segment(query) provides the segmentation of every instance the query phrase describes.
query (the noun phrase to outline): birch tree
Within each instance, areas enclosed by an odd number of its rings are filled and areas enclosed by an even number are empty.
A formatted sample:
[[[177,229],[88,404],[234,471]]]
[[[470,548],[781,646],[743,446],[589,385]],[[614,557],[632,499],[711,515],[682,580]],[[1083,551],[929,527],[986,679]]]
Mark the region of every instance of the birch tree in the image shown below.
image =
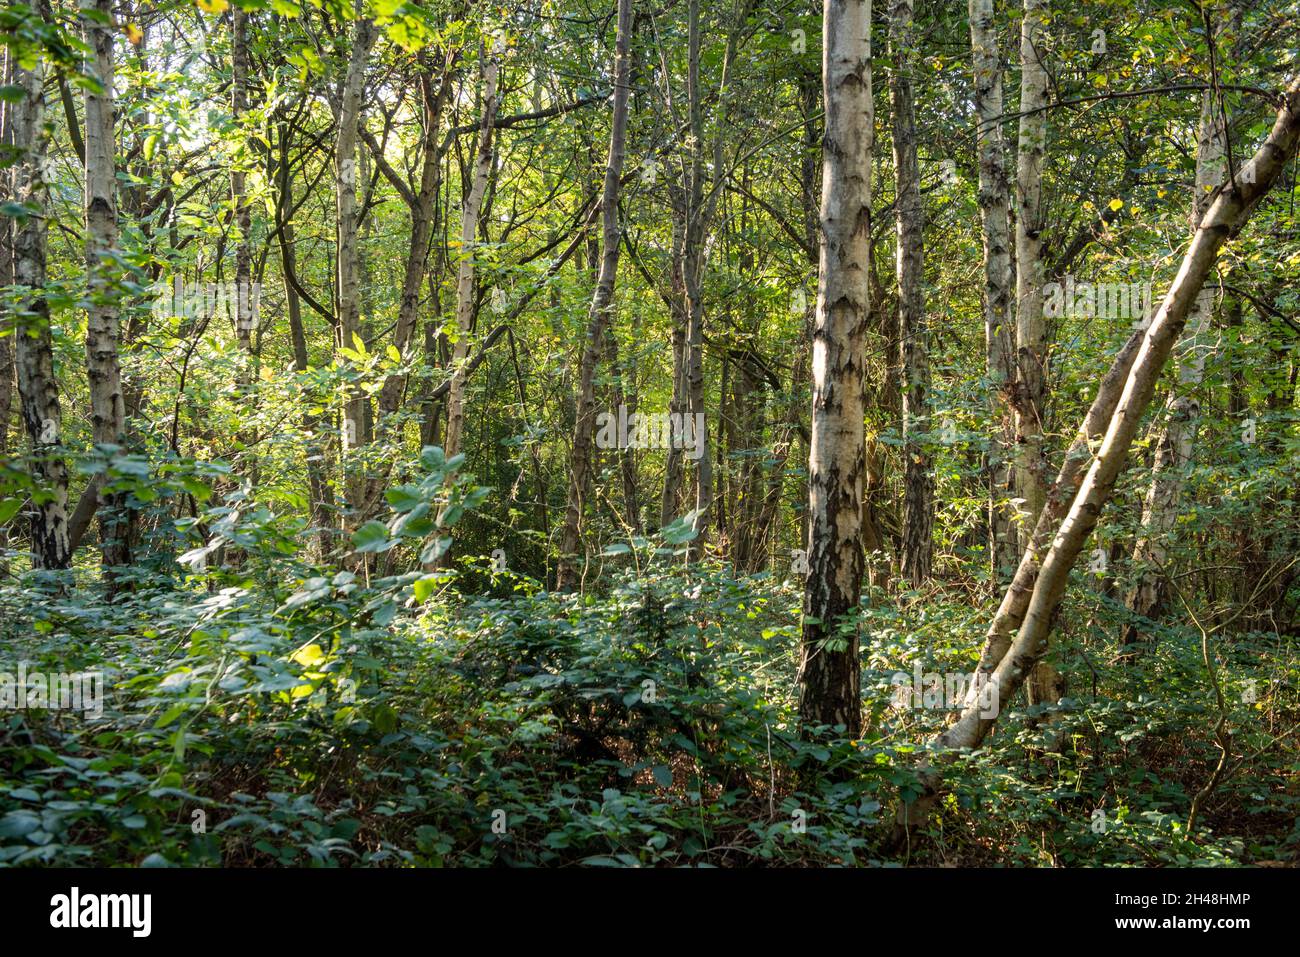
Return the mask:
[[[1021,84],[1016,189],[1016,293],[1015,326],[1017,376],[1014,403],[1014,484],[1019,507],[1018,537],[1021,545],[1027,544],[1045,497],[1047,481],[1043,430],[1046,390],[1047,333],[1043,304],[1043,276],[1042,235],[1044,224],[1042,196],[1042,170],[1047,138],[1047,74],[1043,61],[1043,29],[1047,0],[1025,0],[1020,41]]]
[[[1160,615],[1167,589],[1166,567],[1169,540],[1178,515],[1182,489],[1191,459],[1200,417],[1200,404],[1197,396],[1209,349],[1207,341],[1215,291],[1206,288],[1197,298],[1189,324],[1178,349],[1178,373],[1164,409],[1164,425],[1155,442],[1156,451],[1149,488],[1144,499],[1140,533],[1132,550],[1137,580],[1126,596],[1126,605],[1136,617],[1149,620]],[[1191,218],[1195,227],[1209,210],[1216,188],[1226,176],[1226,135],[1222,114],[1213,91],[1206,91],[1202,97],[1194,190]],[[1120,642],[1131,648],[1145,629],[1135,621],[1126,625]]]
[[[352,37],[351,53],[336,104],[337,131],[334,152],[336,227],[338,236],[336,281],[338,301],[336,349],[355,349],[360,336],[360,301],[358,239],[360,211],[357,202],[357,147],[362,116],[362,100],[368,56],[377,36],[373,21],[363,18],[357,21]],[[365,441],[365,398],[359,389],[351,389],[344,405],[342,425],[342,445],[345,452],[359,448]],[[361,504],[364,486],[358,477],[346,479],[346,501],[355,511]]]
[[[997,576],[1014,567],[1017,551],[1015,535],[1005,504],[1012,491],[1008,457],[1012,440],[1009,400],[1015,385],[1015,375],[1010,302],[1012,274],[1009,234],[1009,189],[1002,136],[1003,80],[992,0],[969,0],[979,176],[978,201],[980,206],[984,257],[984,305],[987,378],[991,388],[990,405],[996,423],[987,461],[990,488],[989,527],[991,567]]]
[[[96,82],[86,87],[84,103],[86,261],[88,289],[86,348],[93,440],[98,445],[121,445],[125,433],[125,410],[119,353],[118,281],[118,215],[114,128],[114,76],[112,0],[82,0],[81,13],[85,42],[91,53],[86,66]],[[99,492],[99,516],[102,559],[106,569],[130,564],[129,524],[124,493],[109,492],[106,483]]]
[[[25,208],[14,224],[14,277],[19,301],[15,314],[15,360],[22,418],[33,451],[32,476],[38,487],[31,504],[31,530],[33,565],[46,569],[65,569],[71,562],[67,515],[68,471],[61,444],[62,416],[54,367],[49,305],[45,292],[46,276],[48,187],[48,133],[45,119],[43,62],[38,58],[29,69],[15,62],[13,76],[23,95],[13,111],[13,141],[19,160],[13,172],[13,197]]]
[[[842,726],[849,737],[861,730],[860,675],[856,613],[860,602],[863,573],[862,506],[864,487],[864,348],[870,303],[871,168],[874,119],[871,68],[871,0],[825,0],[823,19],[823,80],[825,124],[817,304],[813,330],[812,413],[809,467],[809,534],[799,677],[799,715],[806,734],[819,725]]]
[[[241,388],[247,389],[251,380],[253,353],[252,335],[254,322],[253,312],[252,277],[251,211],[246,188],[246,172],[238,160],[231,168],[231,191],[237,235],[235,254],[235,332],[242,361],[239,374]],[[249,106],[249,82],[248,15],[238,6],[232,12],[232,64],[231,99],[232,117],[237,123],[245,121]]]
[[[451,355],[452,372],[451,385],[447,401],[446,449],[448,456],[459,454],[463,445],[464,415],[465,363],[468,357],[474,317],[475,261],[475,248],[481,209],[492,164],[493,146],[493,131],[497,106],[498,64],[494,52],[483,50],[482,55],[482,111],[471,181],[462,205],[461,228],[456,288],[456,320],[457,332]]]

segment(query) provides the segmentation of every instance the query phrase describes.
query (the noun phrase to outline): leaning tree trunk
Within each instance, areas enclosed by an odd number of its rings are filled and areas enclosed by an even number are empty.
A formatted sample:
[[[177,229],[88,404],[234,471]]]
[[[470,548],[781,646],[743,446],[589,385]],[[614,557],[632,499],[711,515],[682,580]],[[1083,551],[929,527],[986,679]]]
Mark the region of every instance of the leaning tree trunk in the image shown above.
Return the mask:
[[[861,727],[857,612],[863,579],[862,502],[864,487],[864,350],[870,303],[870,183],[874,120],[871,69],[871,0],[825,0],[823,31],[823,84],[826,114],[818,291],[813,340],[812,420],[809,467],[809,537],[799,686],[799,716],[805,734],[815,733],[818,725],[842,726],[845,734],[856,737]]]
[[[334,161],[338,245],[337,250],[337,292],[338,298],[337,349],[355,349],[360,333],[360,295],[358,241],[360,213],[357,202],[357,148],[365,74],[369,53],[377,35],[373,22],[364,18],[357,21],[352,41],[352,50],[336,112],[337,126]],[[342,433],[344,453],[345,501],[354,512],[361,507],[365,484],[358,475],[349,476],[348,468],[361,469],[361,462],[348,463],[346,453],[360,447],[365,441],[365,407],[368,400],[357,390],[352,390],[345,402]]]
[[[1015,532],[1005,503],[1012,489],[1008,459],[1012,442],[1009,399],[1015,384],[1010,300],[1012,275],[1009,239],[1009,191],[1001,126],[1003,107],[1002,75],[992,0],[969,0],[969,18],[972,44],[979,179],[978,197],[982,222],[985,276],[985,321],[987,374],[991,386],[990,407],[995,420],[995,436],[989,447],[987,466],[990,491],[989,524],[991,566],[995,579],[1014,569],[1018,551]]]
[[[23,422],[33,448],[32,477],[39,491],[33,498],[31,521],[33,566],[46,569],[65,569],[71,564],[67,516],[68,470],[61,449],[61,412],[54,368],[49,306],[45,293],[46,274],[48,185],[45,180],[47,139],[44,111],[42,61],[38,58],[29,70],[16,62],[13,79],[24,95],[14,108],[13,141],[19,160],[13,172],[13,196],[28,212],[16,220],[14,231],[14,277],[20,299],[14,312],[15,327],[15,359]]]
[[[920,586],[930,577],[932,557],[932,530],[934,517],[932,461],[916,434],[927,432],[930,377],[924,295],[923,225],[924,211],[921,199],[912,81],[917,59],[912,48],[913,0],[893,0],[890,16],[890,35],[893,51],[890,87],[896,191],[898,314],[898,336],[901,342],[903,452],[905,463],[903,529],[900,562],[900,573],[915,586]]]
[[[1196,396],[1207,356],[1204,342],[1212,312],[1212,291],[1206,290],[1198,298],[1192,320],[1180,345],[1178,378],[1165,406],[1165,427],[1157,442],[1150,486],[1144,500],[1141,529],[1132,554],[1138,580],[1126,596],[1126,604],[1136,619],[1126,625],[1120,643],[1132,650],[1146,628],[1140,622],[1158,617],[1162,610],[1168,583],[1165,572],[1169,543],[1177,517],[1186,469],[1190,462],[1201,410]],[[1209,208],[1213,197],[1211,190],[1225,178],[1226,134],[1213,91],[1203,93],[1192,214],[1193,227],[1198,224]]]
[[[456,291],[457,338],[452,347],[452,379],[447,404],[446,450],[449,456],[460,453],[463,444],[465,371],[464,366],[469,354],[469,342],[474,318],[475,246],[482,203],[492,162],[493,144],[493,129],[497,104],[498,65],[495,59],[485,51],[482,69],[483,85],[483,107],[470,189],[463,203]]]
[[[1244,226],[1254,208],[1273,186],[1300,144],[1300,79],[1290,83],[1270,135],[1234,182],[1223,183],[1197,228],[1177,274],[1156,315],[1144,329],[1137,330],[1117,356],[1105,377],[1048,499],[1029,548],[992,624],[971,690],[957,719],[931,743],[949,760],[963,750],[978,748],[996,722],[998,708],[988,709],[982,697],[1003,704],[1012,698],[1046,650],[1052,625],[1073,566],[1114,487],[1164,365],[1176,343],[1221,247]],[[900,834],[923,821],[941,791],[941,774],[929,767],[921,774],[922,794],[912,803],[901,806],[898,821]]]
[[[618,218],[618,194],[625,154],[630,78],[630,35],[632,24],[631,0],[618,0],[614,71],[614,91],[609,153],[604,178],[602,200],[603,245],[599,272],[589,312],[588,328],[580,359],[578,400],[570,465],[570,480],[561,537],[561,553],[556,575],[556,589],[573,589],[579,578],[578,552],[581,545],[581,520],[590,481],[593,438],[595,423],[595,372],[601,349],[612,319],[615,283],[621,248],[621,236]]]
[[[100,89],[86,88],[84,104],[86,258],[89,302],[87,320],[86,349],[92,419],[92,436],[96,445],[120,445],[125,428],[125,409],[119,357],[119,329],[116,252],[118,236],[114,126],[114,88],[112,0],[83,0],[81,9],[86,43],[90,50],[88,66]],[[99,492],[99,513],[102,559],[112,589],[111,569],[130,564],[129,521],[124,493],[107,492],[107,483]]]

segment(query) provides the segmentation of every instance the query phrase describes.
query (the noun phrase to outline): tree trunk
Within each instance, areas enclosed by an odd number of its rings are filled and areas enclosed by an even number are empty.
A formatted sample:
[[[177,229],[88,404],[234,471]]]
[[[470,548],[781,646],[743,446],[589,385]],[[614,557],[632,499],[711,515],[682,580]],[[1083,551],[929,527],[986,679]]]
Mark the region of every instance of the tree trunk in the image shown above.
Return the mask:
[[[1048,77],[1043,62],[1043,30],[1046,0],[1024,0],[1020,51],[1021,79],[1016,195],[1016,300],[1015,317],[1017,385],[1014,393],[1015,453],[1014,476],[1020,516],[1017,533],[1021,546],[1027,545],[1045,498],[1048,479],[1043,434],[1046,391],[1046,326],[1043,307],[1042,206],[1042,171],[1047,132],[1046,94]]]
[[[360,214],[357,202],[357,149],[365,75],[369,53],[376,38],[376,29],[372,21],[363,18],[357,21],[352,40],[352,50],[336,112],[337,125],[334,164],[338,244],[337,253],[337,349],[355,349],[360,332],[360,305],[358,239]],[[362,505],[365,484],[354,470],[361,470],[362,462],[348,461],[346,453],[360,448],[365,435],[365,407],[368,400],[357,390],[353,390],[344,405],[342,436],[345,501],[354,514]]]
[[[87,320],[86,349],[92,419],[92,437],[96,445],[120,445],[124,439],[125,411],[119,356],[119,329],[116,252],[118,233],[114,123],[114,88],[112,0],[82,0],[81,10],[86,43],[91,52],[86,66],[98,82],[100,90],[86,89],[84,101],[85,123],[85,190],[86,258],[89,302]],[[111,569],[131,563],[125,493],[111,493],[106,486],[100,492],[99,513],[102,558],[111,591],[114,586]]]
[[[14,364],[12,318],[7,312],[0,320],[0,460],[9,457],[9,428],[14,392]],[[11,217],[0,217],[0,286],[8,286],[14,283],[13,258],[14,223]],[[0,105],[0,151],[13,147],[13,115],[17,105],[4,100]],[[3,59],[3,68],[0,72],[0,85],[13,85],[13,53],[6,48],[0,54]],[[13,201],[11,176],[7,172],[0,175],[0,203]],[[0,526],[0,549],[7,547],[7,527]]]
[[[560,545],[561,553],[557,567],[556,588],[562,590],[575,588],[579,578],[578,554],[581,544],[581,519],[590,481],[593,436],[596,416],[595,403],[595,373],[598,360],[613,315],[615,283],[621,247],[621,237],[618,216],[618,194],[624,159],[627,127],[630,78],[630,36],[632,25],[631,0],[618,0],[611,134],[602,195],[603,248],[598,278],[589,312],[588,328],[580,359],[578,400],[571,457],[570,479]]]
[[[246,192],[246,173],[238,160],[231,170],[231,191],[238,236],[235,253],[235,329],[241,360],[238,381],[241,391],[248,391],[252,380],[253,352],[252,336],[254,327],[253,305],[255,301],[251,288],[251,211]],[[244,123],[248,109],[249,56],[247,30],[248,15],[236,6],[232,12],[232,119],[237,123]]]
[[[686,342],[685,393],[691,421],[707,423],[704,394],[703,326],[705,321],[702,286],[706,239],[712,204],[705,201],[704,142],[704,126],[700,87],[700,21],[699,0],[688,0],[688,52],[687,93],[691,151],[684,240],[684,289],[686,297]],[[702,433],[694,436],[701,453],[695,464],[695,499],[693,528],[696,534],[688,546],[688,560],[696,560],[702,554],[710,522],[713,493],[712,458],[707,424]],[[723,176],[720,164],[715,163],[714,176]],[[725,74],[722,91],[725,96]]]
[[[921,199],[912,81],[917,61],[912,46],[913,0],[893,0],[890,15],[892,62],[890,85],[896,191],[898,314],[898,336],[901,342],[903,455],[905,462],[903,531],[900,564],[901,575],[919,588],[931,574],[934,511],[932,461],[916,436],[929,430],[928,397],[930,381],[924,295],[923,225],[924,211]]]
[[[44,178],[47,165],[47,130],[44,117],[43,62],[38,58],[30,70],[15,63],[14,80],[24,93],[14,112],[13,129],[14,145],[20,158],[13,175],[15,200],[31,212],[17,219],[14,230],[14,275],[21,305],[15,311],[15,358],[23,422],[33,448],[32,477],[40,492],[32,498],[31,527],[33,566],[45,569],[65,569],[72,562],[67,520],[68,472],[61,448],[61,411],[54,369],[49,307],[45,293],[46,271],[48,185]]]
[[[292,168],[289,152],[289,127],[287,122],[280,122],[278,152],[269,177],[277,186],[275,211],[278,242],[284,285],[287,318],[289,323],[295,370],[304,374],[310,365],[300,299],[296,285],[297,265],[296,241],[293,219]],[[333,526],[334,497],[328,482],[323,439],[324,423],[320,415],[304,412],[302,425],[306,438],[306,468],[308,480],[309,510],[318,556],[328,554]]]
[[[1002,72],[998,48],[992,0],[968,0],[973,59],[975,112],[978,120],[977,143],[979,162],[979,200],[983,232],[985,279],[985,322],[987,373],[991,386],[991,410],[996,422],[986,464],[990,486],[989,529],[991,568],[997,580],[1015,567],[1018,545],[1005,502],[1011,495],[1009,456],[1012,439],[1009,400],[1015,385],[1010,298],[1012,275],[1009,241],[1009,191],[1001,126],[1003,107]]]
[[[804,734],[812,734],[819,725],[842,726],[846,735],[856,737],[861,727],[857,612],[863,576],[862,503],[864,488],[864,349],[870,302],[870,198],[874,116],[871,79],[871,0],[825,0],[823,31],[823,83],[826,115],[818,292],[813,341],[811,450],[809,464],[809,568],[804,599],[799,711]]]
[[[669,410],[671,415],[680,416],[686,413],[689,403],[687,392],[687,372],[688,358],[686,342],[689,321],[685,287],[686,226],[687,215],[684,189],[670,186],[670,201],[672,205],[671,292],[670,300],[671,342],[673,365],[673,379]],[[660,507],[660,528],[666,526],[677,517],[681,491],[683,452],[674,442],[666,452],[664,481]]]
[[[1041,236],[1044,226],[1042,199],[1042,168],[1047,138],[1047,74],[1043,61],[1043,34],[1046,0],[1024,0],[1020,53],[1021,66],[1020,119],[1017,157],[1016,276],[1017,290],[1015,315],[1017,380],[1013,400],[1015,433],[1014,474],[1018,516],[1017,535],[1021,548],[1028,546],[1044,503],[1049,476],[1044,439],[1046,393],[1047,329],[1043,305],[1044,267]],[[1055,704],[1065,693],[1064,680],[1050,661],[1039,661],[1026,687],[1029,704]]]
[[[1167,588],[1166,566],[1170,541],[1178,514],[1182,488],[1191,459],[1201,409],[1196,394],[1202,378],[1208,349],[1205,342],[1212,313],[1213,292],[1205,289],[1197,299],[1190,323],[1178,348],[1178,376],[1165,407],[1165,426],[1157,441],[1150,486],[1144,500],[1141,529],[1132,554],[1138,580],[1125,598],[1135,620],[1128,622],[1121,636],[1121,644],[1131,653],[1147,628],[1142,622],[1161,615]],[[1194,228],[1208,211],[1215,187],[1224,180],[1226,171],[1226,134],[1212,90],[1202,95],[1197,161],[1191,218]]]
[[[427,268],[436,197],[441,184],[442,153],[438,143],[442,114],[451,90],[449,60],[436,91],[428,71],[422,74],[420,80],[423,115],[423,161],[418,189],[410,210],[411,219],[410,240],[403,276],[403,282],[397,322],[393,335],[393,343],[404,359],[408,359],[418,319],[420,292]],[[397,412],[405,384],[405,376],[391,374],[384,383],[379,402],[381,417]]]
[[[469,340],[473,325],[475,301],[474,294],[475,272],[474,252],[482,203],[492,162],[493,144],[493,129],[497,104],[498,63],[485,50],[482,68],[483,89],[482,114],[470,188],[463,202],[456,299],[457,338],[452,347],[452,377],[448,400],[446,447],[448,456],[458,454],[463,446],[465,373],[464,365],[469,353]]]

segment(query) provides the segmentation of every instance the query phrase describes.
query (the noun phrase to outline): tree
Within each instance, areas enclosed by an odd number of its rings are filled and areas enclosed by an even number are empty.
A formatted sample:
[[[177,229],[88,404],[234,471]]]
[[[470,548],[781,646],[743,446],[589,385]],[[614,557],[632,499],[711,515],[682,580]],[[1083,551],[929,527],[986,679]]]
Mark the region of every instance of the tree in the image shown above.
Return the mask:
[[[581,518],[590,480],[591,460],[595,419],[595,372],[604,340],[613,317],[615,284],[622,242],[618,214],[618,195],[625,154],[630,86],[632,13],[630,0],[618,0],[613,76],[614,82],[609,153],[604,176],[601,203],[603,234],[602,257],[589,312],[587,331],[580,358],[578,404],[570,462],[570,476],[561,536],[561,552],[556,574],[556,587],[560,590],[571,589],[578,583],[580,573],[576,557],[581,544]]]
[[[92,437],[98,446],[120,446],[125,433],[125,409],[119,354],[118,287],[121,269],[118,263],[118,213],[114,127],[114,86],[112,0],[82,0],[81,9],[85,41],[92,53],[86,67],[94,82],[85,91],[85,206],[88,295],[86,350],[92,414]],[[130,564],[129,522],[125,493],[109,491],[107,483],[99,491],[101,553],[106,570]]]
[[[1016,384],[1011,303],[1012,270],[1009,231],[1009,187],[1006,170],[1002,130],[1003,95],[1002,72],[992,0],[969,0],[969,23],[971,36],[979,177],[979,200],[984,246],[984,307],[987,374],[991,390],[990,405],[995,417],[1001,417],[1000,434],[991,442],[987,462],[990,490],[989,521],[989,550],[992,572],[999,578],[1015,565],[1016,540],[1005,502],[1012,490],[1008,459],[1013,439],[1010,402]]]
[[[461,229],[456,289],[456,339],[452,347],[452,379],[447,405],[446,449],[452,456],[462,450],[464,425],[464,389],[466,377],[465,363],[468,357],[475,309],[475,256],[480,214],[492,163],[493,147],[493,129],[497,105],[498,64],[494,52],[481,51],[482,98],[482,114],[470,185],[462,204]]]
[[[1189,324],[1179,345],[1177,385],[1170,393],[1164,409],[1165,427],[1155,440],[1156,453],[1149,487],[1143,503],[1140,531],[1132,552],[1138,578],[1124,599],[1127,606],[1137,619],[1126,626],[1120,642],[1132,651],[1143,628],[1138,622],[1158,618],[1164,605],[1168,584],[1165,566],[1168,559],[1168,542],[1178,515],[1184,477],[1191,460],[1200,417],[1200,403],[1195,395],[1203,377],[1209,346],[1205,343],[1213,311],[1214,290],[1205,288],[1196,299]],[[1213,89],[1202,94],[1195,176],[1190,218],[1194,229],[1209,209],[1215,189],[1227,174],[1227,134],[1221,104]]]
[[[49,304],[45,291],[46,277],[48,187],[46,180],[48,134],[44,116],[44,68],[40,58],[29,68],[17,62],[12,73],[23,95],[16,108],[13,123],[13,142],[19,158],[13,174],[13,193],[24,210],[14,227],[14,276],[19,296],[15,319],[15,359],[22,417],[33,451],[32,476],[37,485],[31,519],[33,565],[46,569],[65,569],[71,561],[67,514],[68,471],[61,444],[62,416],[54,367]]]
[[[912,37],[913,0],[893,0],[890,12],[890,34],[892,58],[890,86],[896,194],[898,329],[902,358],[902,427],[905,461],[903,535],[899,571],[915,586],[920,586],[930,577],[932,558],[932,530],[934,518],[933,461],[916,436],[929,428],[929,390],[928,331],[925,313],[923,239],[924,210],[921,199],[912,80],[916,62]]]
[[[826,0],[823,17],[823,85],[826,115],[817,302],[813,336],[812,419],[809,466],[809,508],[808,575],[804,594],[799,714],[806,732],[820,725],[843,726],[847,735],[856,737],[861,726],[857,621],[864,566],[861,507],[864,481],[864,346],[870,301],[871,169],[874,120],[871,69],[871,0]]]
[[[1016,252],[1016,305],[1015,310],[1016,382],[1014,403],[1014,484],[1021,515],[1018,530],[1021,546],[1028,542],[1045,497],[1048,478],[1044,437],[1046,394],[1047,332],[1043,306],[1044,269],[1041,238],[1045,226],[1042,197],[1042,171],[1047,135],[1047,73],[1043,60],[1045,0],[1024,0],[1020,49],[1021,73],[1017,159],[1015,236]]]
[[[351,50],[340,93],[334,106],[337,126],[334,153],[337,247],[337,290],[338,312],[336,348],[354,350],[360,338],[360,302],[358,241],[360,214],[357,202],[357,145],[362,117],[362,100],[368,56],[378,35],[374,23],[365,17],[358,19],[352,37]],[[366,397],[355,387],[350,389],[344,407],[342,430],[344,451],[355,450],[366,443]],[[355,512],[361,508],[364,485],[358,476],[348,477],[346,501]]]

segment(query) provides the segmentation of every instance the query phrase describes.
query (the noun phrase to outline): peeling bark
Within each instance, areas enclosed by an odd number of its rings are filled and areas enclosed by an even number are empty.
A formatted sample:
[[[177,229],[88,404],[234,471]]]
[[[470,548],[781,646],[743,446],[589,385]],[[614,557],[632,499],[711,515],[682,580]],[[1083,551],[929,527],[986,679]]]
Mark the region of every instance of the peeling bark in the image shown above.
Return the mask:
[[[812,358],[812,421],[809,466],[809,508],[808,573],[804,598],[799,713],[805,735],[820,725],[842,726],[852,738],[861,731],[860,675],[857,624],[853,619],[860,602],[863,573],[862,504],[864,489],[864,350],[870,305],[871,164],[874,126],[871,68],[871,0],[825,0],[823,27],[823,83],[826,119],[823,161],[819,275]]]
[[[84,101],[85,125],[85,206],[88,295],[86,350],[91,405],[92,437],[96,445],[120,446],[124,442],[125,408],[119,356],[118,269],[116,258],[118,227],[114,125],[114,85],[112,0],[83,0],[81,7],[85,41],[91,52],[86,68],[98,82],[100,90],[86,89]],[[101,486],[98,511],[103,565],[107,569],[130,564],[129,521],[124,493],[114,493]],[[107,578],[112,589],[113,577]]]
[[[14,277],[21,302],[15,313],[15,358],[23,423],[33,449],[32,476],[40,491],[34,498],[31,513],[32,558],[35,568],[66,569],[72,561],[67,519],[68,471],[61,444],[62,418],[54,366],[48,301],[45,296],[47,240],[48,185],[47,130],[44,117],[43,65],[39,58],[30,71],[15,63],[14,80],[24,93],[14,112],[13,135],[20,159],[13,172],[15,199],[30,210],[27,215],[18,219],[14,228]]]

